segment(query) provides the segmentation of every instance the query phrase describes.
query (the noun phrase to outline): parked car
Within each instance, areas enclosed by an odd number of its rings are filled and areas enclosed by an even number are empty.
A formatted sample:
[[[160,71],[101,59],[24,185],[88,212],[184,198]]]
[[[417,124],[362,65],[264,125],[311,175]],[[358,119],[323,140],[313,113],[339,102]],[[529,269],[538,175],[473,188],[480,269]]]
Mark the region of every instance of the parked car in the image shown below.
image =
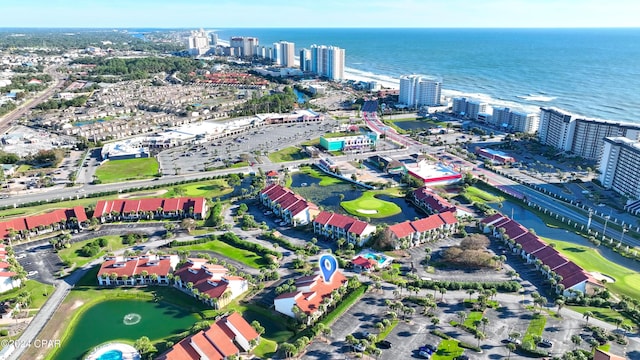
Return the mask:
[[[364,352],[365,348],[365,345],[361,343],[358,343],[353,346],[353,349],[358,352]]]
[[[418,354],[419,356],[425,359],[430,359],[432,353],[431,353],[427,351],[422,351],[421,349]]]
[[[389,349],[392,347],[392,343],[391,342],[386,340],[383,340],[377,343],[377,347],[383,349]]]
[[[365,339],[369,337],[370,333],[366,331],[361,331],[353,334],[356,339]]]
[[[542,338],[538,344],[538,346],[546,348],[550,348],[553,346],[553,342],[551,340],[543,338],[543,340]]]
[[[511,338],[506,339],[507,344],[508,343],[512,343],[516,345],[521,345],[521,341],[519,339],[513,338],[509,337]]]

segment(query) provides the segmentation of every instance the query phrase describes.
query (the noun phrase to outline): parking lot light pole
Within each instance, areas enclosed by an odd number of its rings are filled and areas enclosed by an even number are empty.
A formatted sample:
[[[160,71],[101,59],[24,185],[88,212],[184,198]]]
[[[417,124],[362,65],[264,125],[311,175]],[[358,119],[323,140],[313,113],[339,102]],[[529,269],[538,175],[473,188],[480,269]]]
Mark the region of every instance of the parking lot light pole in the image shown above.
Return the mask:
[[[602,236],[602,240],[604,241],[606,233],[607,224],[610,218],[610,216],[608,215],[606,216],[605,217],[605,222]]]
[[[590,208],[589,211],[588,216],[587,231],[589,231],[591,225],[593,212],[593,209]]]

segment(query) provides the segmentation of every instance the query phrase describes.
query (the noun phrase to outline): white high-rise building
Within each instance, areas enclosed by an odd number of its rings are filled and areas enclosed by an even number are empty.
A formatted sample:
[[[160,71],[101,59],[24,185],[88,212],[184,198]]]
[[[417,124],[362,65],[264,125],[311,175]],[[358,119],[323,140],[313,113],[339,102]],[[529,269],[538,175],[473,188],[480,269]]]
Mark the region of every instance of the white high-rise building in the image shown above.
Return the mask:
[[[307,49],[301,49],[299,54],[300,70],[304,72],[310,72],[311,70],[311,51]]]
[[[623,137],[609,137],[604,139],[604,143],[603,150],[600,162],[600,174],[599,179],[602,185],[607,188],[634,199],[640,199],[640,178],[638,174],[640,171],[640,142]]]
[[[571,114],[562,111],[558,109],[550,108],[541,108],[539,128],[538,136],[541,144],[552,146],[563,151],[567,151],[571,150],[575,128],[575,119],[573,119]]]
[[[423,106],[431,106],[440,105],[441,91],[441,82],[433,79],[427,79],[417,75],[406,75],[400,77],[400,81],[399,102],[413,108]]]
[[[506,107],[494,107],[491,119],[491,123],[513,132],[533,133],[538,130],[539,124],[539,118],[537,114],[518,111],[514,111]]]
[[[191,35],[187,39],[187,46],[188,50],[191,55],[197,55],[195,56],[201,55],[205,53],[210,49],[209,42],[209,38],[206,32],[202,29],[196,31],[191,31]]]
[[[485,114],[487,113],[488,103],[478,100],[470,100],[466,102],[466,117],[477,120],[480,113]]]
[[[339,81],[344,79],[345,55],[345,50],[334,46],[312,45],[310,50],[311,54],[311,71],[319,76],[323,76],[335,81]]]
[[[230,48],[234,49],[235,55],[241,57],[250,58],[258,55],[259,43],[258,38],[252,37],[240,37],[236,36],[230,38]]]
[[[280,65],[284,67],[296,67],[295,58],[295,44],[291,42],[284,41],[280,41],[273,44],[273,48],[274,58],[272,58],[275,64]]]

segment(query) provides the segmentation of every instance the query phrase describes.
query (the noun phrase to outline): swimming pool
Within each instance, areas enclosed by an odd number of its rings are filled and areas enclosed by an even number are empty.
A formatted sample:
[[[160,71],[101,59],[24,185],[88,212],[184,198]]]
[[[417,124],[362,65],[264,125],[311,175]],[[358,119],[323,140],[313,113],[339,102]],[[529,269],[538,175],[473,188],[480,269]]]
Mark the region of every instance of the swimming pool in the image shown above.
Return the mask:
[[[364,253],[362,256],[368,259],[372,259],[378,262],[379,266],[380,265],[384,264],[387,259],[385,256],[377,254],[371,253]]]
[[[123,355],[122,351],[113,349],[115,350],[110,350],[102,354],[97,360],[121,360],[123,359]]]

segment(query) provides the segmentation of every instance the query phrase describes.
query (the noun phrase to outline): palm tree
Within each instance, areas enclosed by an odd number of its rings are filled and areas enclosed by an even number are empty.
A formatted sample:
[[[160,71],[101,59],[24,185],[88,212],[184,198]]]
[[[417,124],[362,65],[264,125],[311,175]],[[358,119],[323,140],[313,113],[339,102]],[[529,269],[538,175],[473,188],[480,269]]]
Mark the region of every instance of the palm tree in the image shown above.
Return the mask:
[[[384,328],[384,324],[381,322],[376,322],[374,326],[375,326],[375,327],[378,331],[380,334]]]
[[[516,350],[516,345],[514,343],[510,343],[506,346],[509,352],[508,355],[508,359],[510,359],[510,356],[512,352]]]
[[[438,289],[441,294],[441,302],[443,301],[444,295],[445,293],[446,295],[447,289],[443,287]]]
[[[583,318],[586,318],[586,323],[588,324],[590,318],[593,317],[594,313],[590,311],[587,311],[583,313]]]
[[[474,339],[475,337],[478,341],[478,347],[480,347],[480,341],[486,339],[486,335],[484,333],[477,331],[476,331],[474,335]]]
[[[434,330],[440,321],[439,318],[438,318],[434,316],[434,317],[431,318],[431,322],[434,328]]]
[[[582,340],[582,338],[578,335],[576,334],[571,336],[571,340],[574,345],[574,350],[581,344]]]
[[[468,294],[469,294],[469,300],[470,300],[472,295],[475,293],[475,289],[469,289],[465,292]]]
[[[486,326],[489,322],[489,319],[486,317],[482,317],[481,320],[480,320],[483,326],[483,332],[487,331],[486,330]]]
[[[558,313],[559,315],[560,311],[565,304],[564,300],[561,298],[557,298],[559,299],[556,299],[555,303],[558,308],[557,314]]]

